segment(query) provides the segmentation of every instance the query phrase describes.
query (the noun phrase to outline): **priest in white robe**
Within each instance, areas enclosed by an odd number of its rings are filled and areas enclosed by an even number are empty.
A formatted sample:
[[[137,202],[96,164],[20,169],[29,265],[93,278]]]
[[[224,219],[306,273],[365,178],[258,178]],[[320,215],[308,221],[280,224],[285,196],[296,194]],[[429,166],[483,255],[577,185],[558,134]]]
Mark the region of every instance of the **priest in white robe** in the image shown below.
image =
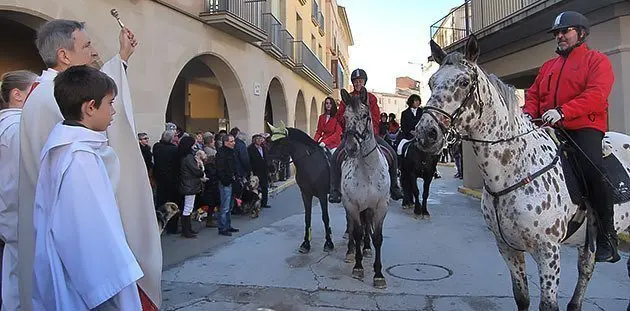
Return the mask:
[[[34,247],[33,212],[36,182],[40,171],[40,154],[53,127],[63,119],[53,95],[54,85],[53,80],[59,72],[76,65],[94,64],[100,57],[92,45],[83,23],[67,20],[54,20],[48,22],[38,31],[36,44],[42,58],[48,69],[43,72],[26,101],[21,118],[20,138],[19,206],[18,229],[20,299],[25,310],[30,310],[33,286],[32,277]],[[102,66],[101,70],[115,81],[118,91],[114,106],[117,111],[112,124],[107,131],[108,144],[118,153],[120,172],[125,172],[124,178],[120,177],[115,169],[105,164],[112,184],[116,192],[116,197],[127,241],[142,270],[144,275],[138,282],[142,297],[145,293],[150,303],[159,309],[161,302],[161,285],[162,253],[152,194],[140,150],[136,140],[137,136],[133,116],[133,110],[126,72],[126,63],[132,54],[137,43],[133,34],[126,27],[120,31],[120,53]]]

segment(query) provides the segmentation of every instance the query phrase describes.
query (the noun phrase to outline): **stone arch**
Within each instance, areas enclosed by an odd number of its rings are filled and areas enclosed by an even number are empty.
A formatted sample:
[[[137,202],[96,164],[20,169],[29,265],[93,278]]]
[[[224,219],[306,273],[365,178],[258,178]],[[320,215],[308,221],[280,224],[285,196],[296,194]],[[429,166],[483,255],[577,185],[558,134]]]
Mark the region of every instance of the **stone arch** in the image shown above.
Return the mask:
[[[38,12],[18,7],[0,5],[0,37],[4,38],[3,49],[0,49],[0,75],[6,72],[11,71],[25,69],[40,74],[46,67],[42,60],[34,43],[37,29],[51,18]]]
[[[299,90],[297,95],[296,102],[295,110],[294,127],[298,128],[308,134],[308,126],[307,111],[305,97],[302,91],[303,90]]]
[[[310,112],[310,130],[309,132],[313,137],[317,127],[319,115],[318,110],[318,105],[316,100],[313,96],[311,103]]]
[[[187,131],[205,131],[210,130],[215,131],[224,130],[228,131],[233,127],[247,128],[249,115],[241,81],[232,66],[220,55],[211,53],[194,56],[180,70],[173,84],[165,114],[167,122],[173,122]]]
[[[275,125],[281,121],[283,121],[286,125],[288,122],[288,113],[286,95],[283,83],[281,81],[278,77],[274,77],[270,82],[266,96],[264,120],[265,120],[265,128],[268,129],[266,125],[268,122]]]

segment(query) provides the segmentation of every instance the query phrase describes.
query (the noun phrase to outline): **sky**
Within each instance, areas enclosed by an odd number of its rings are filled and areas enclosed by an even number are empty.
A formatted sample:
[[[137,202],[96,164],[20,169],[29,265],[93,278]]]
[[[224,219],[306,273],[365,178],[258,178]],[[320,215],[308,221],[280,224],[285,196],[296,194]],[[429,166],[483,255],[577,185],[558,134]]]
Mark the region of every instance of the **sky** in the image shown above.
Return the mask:
[[[346,7],[348,17],[354,41],[354,46],[349,47],[350,59],[349,69],[361,68],[365,70],[368,76],[367,89],[382,92],[395,92],[395,77],[402,76],[419,77],[420,64],[426,63],[430,53],[429,45],[430,35],[430,26],[448,13],[450,9],[463,4],[465,0],[337,0],[338,4]]]

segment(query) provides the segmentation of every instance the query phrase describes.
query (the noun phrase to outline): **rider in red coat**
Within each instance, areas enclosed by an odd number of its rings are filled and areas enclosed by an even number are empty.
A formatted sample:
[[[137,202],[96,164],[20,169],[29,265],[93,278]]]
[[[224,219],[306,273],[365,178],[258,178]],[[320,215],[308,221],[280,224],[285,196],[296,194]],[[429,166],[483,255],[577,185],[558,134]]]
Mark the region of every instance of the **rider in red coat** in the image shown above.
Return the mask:
[[[596,210],[600,220],[600,231],[597,236],[596,262],[617,262],[620,258],[617,249],[617,235],[614,228],[613,207],[611,190],[604,182],[599,172],[604,172],[602,152],[602,140],[607,129],[607,117],[608,99],[614,80],[612,66],[607,56],[597,51],[588,49],[585,40],[589,33],[589,21],[581,13],[566,11],[557,16],[551,30],[558,43],[556,52],[560,55],[544,63],[534,83],[528,91],[524,112],[532,119],[541,117],[547,123],[562,127],[585,154],[577,152],[578,162],[584,173],[588,189],[589,201]]]
[[[377,103],[377,99],[372,93],[368,92],[368,101],[370,106],[371,118],[373,125],[374,135],[378,144],[388,150],[390,155],[385,157],[388,159],[390,180],[390,195],[393,200],[400,200],[402,197],[402,193],[398,184],[397,171],[398,166],[396,153],[391,146],[379,135],[380,117],[380,110]],[[333,155],[333,159],[331,165],[331,189],[329,198],[329,202],[333,203],[337,203],[341,202],[341,194],[340,190],[341,178],[341,164],[345,158],[345,139],[342,142]],[[351,79],[354,89],[351,95],[358,95],[360,91],[364,88],[367,81],[367,75],[365,71],[361,69],[355,69],[351,75]],[[337,114],[340,126],[345,133],[345,117],[344,119],[345,104],[341,100]]]
[[[330,149],[334,149],[338,147],[341,142],[342,128],[338,121],[337,116],[338,110],[335,101],[332,97],[327,97],[324,101],[324,113],[319,116],[317,128],[315,133],[314,140],[320,144],[320,146]]]

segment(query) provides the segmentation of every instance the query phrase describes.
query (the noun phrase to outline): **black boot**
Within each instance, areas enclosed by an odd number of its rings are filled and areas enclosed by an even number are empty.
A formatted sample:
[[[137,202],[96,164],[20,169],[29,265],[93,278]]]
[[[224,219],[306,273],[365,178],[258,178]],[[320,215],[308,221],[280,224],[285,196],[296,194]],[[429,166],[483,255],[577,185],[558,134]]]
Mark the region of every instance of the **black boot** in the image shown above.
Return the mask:
[[[330,171],[330,186],[329,203],[341,203],[340,183],[341,183],[340,160],[338,160],[339,156],[340,148],[339,146],[333,155],[331,160]]]
[[[618,245],[618,237],[616,232],[614,228],[614,221],[612,213],[606,213],[607,215],[603,217],[600,214],[600,223],[599,230],[597,236],[597,247],[595,255],[595,262],[606,262],[615,263],[621,259],[617,249]]]
[[[399,162],[396,154],[395,153],[391,160],[395,162],[391,164],[389,171],[390,179],[390,193],[391,199],[395,201],[399,200],[403,198],[403,195],[401,190],[398,184],[398,170]]]
[[[183,216],[181,217],[182,223],[182,231],[181,236],[187,238],[196,238],[196,234],[195,234],[192,232],[190,216]]]

